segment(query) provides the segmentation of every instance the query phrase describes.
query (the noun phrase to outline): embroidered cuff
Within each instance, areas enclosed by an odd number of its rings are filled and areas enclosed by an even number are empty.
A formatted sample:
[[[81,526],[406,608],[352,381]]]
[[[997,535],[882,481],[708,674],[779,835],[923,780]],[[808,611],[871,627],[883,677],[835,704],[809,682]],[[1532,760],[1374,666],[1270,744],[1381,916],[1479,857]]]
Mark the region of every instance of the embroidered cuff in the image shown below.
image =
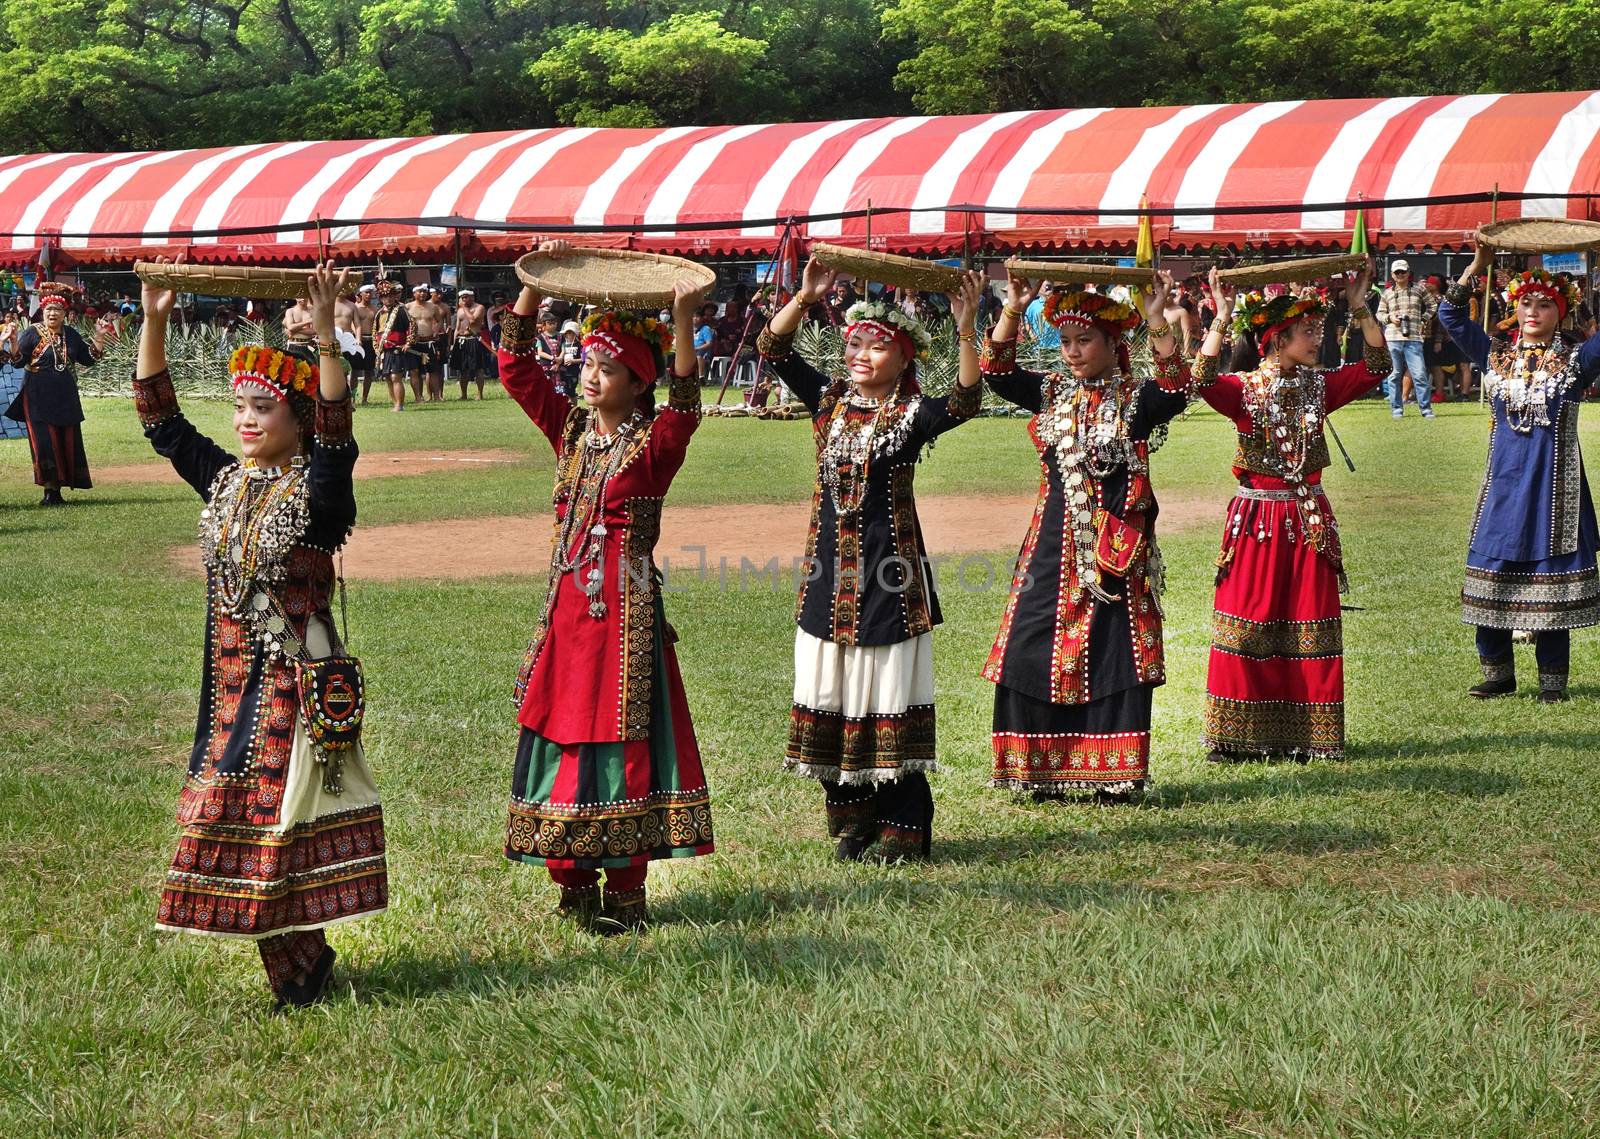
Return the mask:
[[[141,424],[146,428],[154,426],[179,414],[179,406],[169,370],[164,369],[155,375],[144,379],[135,376],[133,380],[133,390],[135,405]]]
[[[1457,280],[1445,293],[1445,300],[1453,306],[1466,309],[1470,304],[1473,293],[1472,287]]]
[[[1367,369],[1372,375],[1380,377],[1387,376],[1392,368],[1392,359],[1391,354],[1386,344],[1375,345],[1367,344],[1364,351],[1363,361]]]
[[[1172,355],[1152,354],[1153,368],[1153,377],[1160,388],[1170,392],[1184,391],[1189,385],[1188,370],[1181,355],[1175,351]]]
[[[513,355],[523,356],[531,354],[534,350],[537,338],[537,316],[524,316],[507,310],[502,316],[500,349]]]
[[[677,411],[692,413],[698,415],[701,411],[701,397],[698,376],[695,372],[685,376],[679,376],[674,371],[670,376],[667,405]]]
[[[1216,382],[1219,372],[1219,356],[1201,354],[1196,357],[1191,369],[1191,377],[1193,385],[1197,389],[1207,387]]]
[[[980,371],[986,375],[999,375],[1008,374],[1016,370],[1016,355],[1017,343],[1015,339],[997,342],[991,338],[986,339],[980,352]]]
[[[947,407],[951,416],[959,420],[967,420],[978,414],[982,406],[982,383],[975,383],[969,387],[964,387],[958,382],[953,386],[947,402]]]
[[[781,335],[773,332],[768,324],[759,332],[756,341],[756,350],[764,358],[775,363],[787,360],[793,351],[794,334]]]
[[[345,446],[353,441],[353,403],[348,393],[343,399],[336,401],[317,400],[314,418],[314,432],[316,444],[324,448],[337,448]]]

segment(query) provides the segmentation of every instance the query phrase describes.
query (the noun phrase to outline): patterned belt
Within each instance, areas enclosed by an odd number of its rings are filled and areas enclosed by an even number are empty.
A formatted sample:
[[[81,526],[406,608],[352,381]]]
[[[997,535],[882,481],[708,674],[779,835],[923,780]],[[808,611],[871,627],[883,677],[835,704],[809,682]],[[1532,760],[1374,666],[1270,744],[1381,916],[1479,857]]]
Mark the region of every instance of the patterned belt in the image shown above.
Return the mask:
[[[1298,496],[1296,492],[1291,490],[1260,489],[1243,486],[1239,486],[1236,490],[1236,498],[1253,501],[1294,502]],[[1320,485],[1313,489],[1315,497],[1326,497],[1324,492]]]

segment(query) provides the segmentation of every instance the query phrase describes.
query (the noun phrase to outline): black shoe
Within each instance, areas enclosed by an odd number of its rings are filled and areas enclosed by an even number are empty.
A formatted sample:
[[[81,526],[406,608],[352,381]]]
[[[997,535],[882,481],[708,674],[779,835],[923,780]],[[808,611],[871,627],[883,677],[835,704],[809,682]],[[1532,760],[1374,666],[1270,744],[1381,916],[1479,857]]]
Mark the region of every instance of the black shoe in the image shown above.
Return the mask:
[[[646,902],[645,889],[642,887],[636,890],[613,893],[607,892],[601,911],[591,930],[601,936],[613,936],[631,932],[635,933],[642,932],[648,928],[650,921]]]
[[[583,929],[591,929],[601,914],[601,896],[598,886],[573,889],[560,887],[560,896],[555,912],[559,918],[572,920]]]
[[[1564,689],[1542,689],[1537,696],[1540,703],[1547,704],[1555,704],[1567,702],[1570,698]]]
[[[835,857],[837,861],[857,862],[862,861],[866,851],[872,843],[874,837],[870,835],[855,835],[847,834],[840,837],[835,849]]]
[[[1468,695],[1475,698],[1485,699],[1515,694],[1516,689],[1516,682],[1514,678],[1498,681],[1481,681],[1468,690]]]
[[[307,1007],[319,1002],[326,997],[336,954],[332,946],[326,946],[304,982],[287,982],[278,995],[279,1006]]]
[[[1096,805],[1105,806],[1112,806],[1131,804],[1140,792],[1140,789],[1121,791],[1106,790],[1102,788],[1093,792],[1092,800]]]

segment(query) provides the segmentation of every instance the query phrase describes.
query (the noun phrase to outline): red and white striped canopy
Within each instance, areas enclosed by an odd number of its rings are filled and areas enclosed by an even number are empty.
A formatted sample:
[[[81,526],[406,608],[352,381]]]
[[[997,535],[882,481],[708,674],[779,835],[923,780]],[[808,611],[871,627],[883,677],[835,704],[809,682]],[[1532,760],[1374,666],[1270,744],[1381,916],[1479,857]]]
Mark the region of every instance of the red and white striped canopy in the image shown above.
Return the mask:
[[[1498,202],[1498,216],[1592,216],[1592,198],[1563,196],[1600,193],[1600,92],[1568,92],[1017,112],[977,116],[885,118],[815,123],[650,129],[545,129],[368,141],[266,143],[215,149],[105,154],[64,153],[0,158],[0,259],[30,260],[47,240],[59,262],[110,262],[184,249],[195,260],[286,261],[314,256],[319,238],[342,254],[453,255],[458,230],[477,255],[505,255],[538,239],[535,233],[499,233],[482,223],[617,228],[588,240],[694,254],[771,253],[783,228],[772,219],[799,218],[801,237],[871,244],[901,251],[950,252],[986,247],[1119,245],[1133,241],[1139,202],[1196,212],[1156,219],[1155,236],[1167,248],[1222,244],[1344,245],[1354,218],[1345,203],[1489,193],[1558,195]],[[1381,246],[1454,245],[1491,217],[1489,202],[1406,204],[1368,210],[1368,224]],[[1268,205],[1273,212],[1212,212]],[[871,209],[871,218],[825,216]]]

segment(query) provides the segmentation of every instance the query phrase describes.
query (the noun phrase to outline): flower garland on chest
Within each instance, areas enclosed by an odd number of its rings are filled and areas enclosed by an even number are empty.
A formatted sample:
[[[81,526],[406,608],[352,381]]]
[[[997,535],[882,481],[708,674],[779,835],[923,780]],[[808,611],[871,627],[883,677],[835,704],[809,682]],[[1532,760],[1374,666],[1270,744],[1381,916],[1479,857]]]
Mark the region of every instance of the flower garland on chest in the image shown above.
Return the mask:
[[[1054,452],[1062,479],[1066,518],[1072,533],[1072,558],[1077,575],[1069,590],[1070,600],[1079,601],[1086,589],[1104,600],[1114,600],[1100,588],[1096,549],[1099,524],[1105,513],[1102,480],[1118,468],[1127,468],[1130,476],[1148,472],[1148,454],[1161,445],[1159,439],[1147,443],[1132,436],[1131,426],[1137,415],[1143,384],[1117,371],[1105,379],[1081,382],[1068,375],[1054,372],[1045,379],[1045,409],[1034,418],[1034,432],[1042,448]]]
[[[1507,424],[1519,434],[1529,435],[1535,427],[1546,428],[1551,427],[1550,404],[1564,394],[1576,369],[1575,353],[1558,334],[1549,345],[1523,345],[1519,343],[1507,343],[1492,353],[1488,362],[1487,382],[1490,399],[1504,404]]]
[[[836,399],[825,424],[819,426],[819,474],[837,513],[841,516],[856,514],[864,502],[873,459],[885,459],[902,449],[910,438],[921,396],[902,401],[899,388],[890,396],[880,400],[863,396],[852,390]]]

